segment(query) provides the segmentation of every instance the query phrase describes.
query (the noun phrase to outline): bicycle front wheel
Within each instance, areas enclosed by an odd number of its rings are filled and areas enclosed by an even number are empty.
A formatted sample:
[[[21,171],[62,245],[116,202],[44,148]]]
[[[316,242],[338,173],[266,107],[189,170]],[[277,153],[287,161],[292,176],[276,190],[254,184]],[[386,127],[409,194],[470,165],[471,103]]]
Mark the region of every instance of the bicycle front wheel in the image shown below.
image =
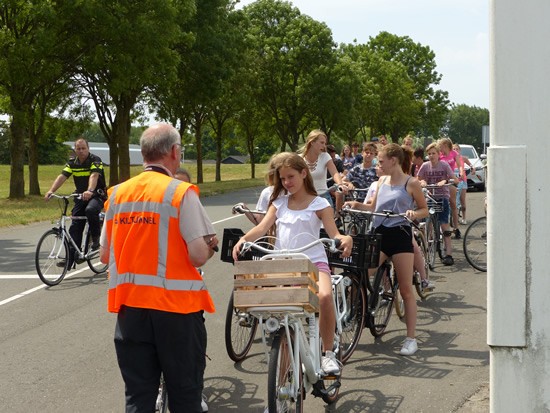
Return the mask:
[[[297,359],[295,364],[299,370],[295,373],[295,367],[292,363],[292,358],[294,333],[292,329],[290,331],[291,344],[287,339],[285,329],[281,328],[275,334],[269,356],[268,379],[268,407],[269,413],[290,412],[300,413],[303,412],[303,375],[302,366],[299,353],[296,351],[294,355]],[[292,395],[293,391],[297,389],[295,396]]]
[[[253,343],[258,324],[258,319],[246,312],[234,308],[233,293],[232,293],[228,304],[225,323],[225,342],[228,355],[234,362],[238,362],[244,359],[248,353]]]
[[[372,335],[375,337],[381,336],[384,332],[391,317],[393,304],[395,297],[395,293],[391,278],[391,266],[385,264],[378,268],[373,285],[373,292],[369,301],[368,325]]]
[[[434,226],[434,223],[432,219],[428,219],[426,223],[426,228],[425,226],[426,231],[427,251],[427,255],[426,257],[429,268],[432,271],[435,267],[435,262],[437,251],[438,241],[436,241],[436,234]]]
[[[349,359],[355,350],[360,340],[364,324],[366,305],[366,300],[365,289],[361,287],[359,280],[360,274],[347,274],[352,283],[345,288],[345,298],[348,314],[342,319],[342,332],[340,337],[341,351],[341,360],[343,364]]]
[[[63,237],[60,229],[51,229],[42,235],[38,243],[35,255],[35,264],[37,272],[40,278],[46,285],[51,286],[59,284],[65,276],[68,270],[68,265],[69,249],[67,241]]]
[[[472,222],[467,228],[463,237],[463,246],[465,258],[471,266],[480,271],[485,272],[487,271],[487,224],[486,217],[484,216]]]
[[[424,270],[426,275],[426,279],[429,280],[429,267],[428,248],[426,240],[422,232],[418,232],[415,236],[417,242],[423,259],[424,265]],[[423,300],[427,297],[428,291],[423,288],[421,284],[420,274],[416,270],[413,276],[413,283],[417,292],[418,296]]]

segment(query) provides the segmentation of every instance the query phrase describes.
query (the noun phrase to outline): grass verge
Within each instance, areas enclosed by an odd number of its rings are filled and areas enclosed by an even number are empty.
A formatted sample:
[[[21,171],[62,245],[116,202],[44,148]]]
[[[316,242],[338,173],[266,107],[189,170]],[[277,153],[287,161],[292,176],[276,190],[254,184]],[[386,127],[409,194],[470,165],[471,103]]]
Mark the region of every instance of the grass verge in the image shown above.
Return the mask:
[[[45,201],[42,196],[26,196],[25,198],[16,200],[8,199],[10,182],[10,165],[0,165],[0,208],[3,212],[0,216],[0,227],[7,227],[51,220],[52,222],[57,220],[60,214],[60,204],[55,200]],[[266,169],[266,165],[256,165],[256,174],[259,178],[251,179],[250,164],[236,165],[221,165],[221,181],[215,182],[215,164],[203,164],[203,184],[198,185],[201,192],[201,197],[206,197],[245,188],[263,186],[264,182],[263,175]],[[45,165],[39,167],[39,181],[41,192],[45,193],[60,172],[63,166],[57,165]],[[61,194],[69,194],[75,188],[71,178],[57,192]],[[196,179],[196,164],[185,164],[185,168],[191,173],[192,179]],[[142,167],[131,167],[131,176],[135,176],[142,171]],[[25,169],[25,176],[26,192],[28,192],[28,169]],[[109,174],[108,167],[106,167],[106,175],[108,180]]]

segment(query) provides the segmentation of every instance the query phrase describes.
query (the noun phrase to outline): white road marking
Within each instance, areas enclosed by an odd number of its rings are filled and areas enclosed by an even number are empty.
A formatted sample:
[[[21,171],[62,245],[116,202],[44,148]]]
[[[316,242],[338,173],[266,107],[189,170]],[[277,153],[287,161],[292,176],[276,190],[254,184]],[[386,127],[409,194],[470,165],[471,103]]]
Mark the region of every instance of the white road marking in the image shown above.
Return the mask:
[[[1,301],[0,302],[0,306],[11,302],[47,287],[47,285],[43,284],[36,287],[30,289]],[[35,279],[39,280],[38,274],[15,274],[11,275],[0,275],[0,280],[5,279]],[[85,271],[89,269],[87,266],[83,268],[69,273],[65,276],[65,280],[66,279]],[[235,215],[230,217],[211,223],[214,225],[242,216],[243,215]]]
[[[40,285],[8,298],[0,302],[0,306],[4,305],[11,302],[35,292],[47,287],[44,283]],[[35,278],[39,280],[37,273],[33,275],[26,275],[16,276],[6,275],[0,276],[0,278],[13,279],[16,277],[21,278]],[[90,269],[88,267],[84,267],[74,271],[67,274],[64,279],[72,278],[71,277],[83,272]]]
[[[243,216],[245,215],[235,215],[212,223],[214,225],[230,220],[236,218]]]

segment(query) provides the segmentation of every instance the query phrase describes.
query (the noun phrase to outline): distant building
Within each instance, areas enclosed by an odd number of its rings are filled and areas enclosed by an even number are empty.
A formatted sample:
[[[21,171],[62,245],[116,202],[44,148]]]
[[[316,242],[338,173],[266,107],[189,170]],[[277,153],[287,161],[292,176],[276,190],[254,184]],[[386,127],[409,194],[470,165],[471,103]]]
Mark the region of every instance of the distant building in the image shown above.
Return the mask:
[[[220,162],[223,164],[244,164],[248,162],[249,160],[249,156],[242,156],[232,155],[225,158]]]
[[[110,164],[110,154],[109,147],[107,143],[94,142],[89,142],[90,152],[100,157],[103,162],[103,164],[108,165]],[[130,157],[130,165],[143,165],[143,158],[141,152],[140,145],[131,144],[129,145]],[[74,148],[74,141],[68,141],[63,143],[71,148]]]

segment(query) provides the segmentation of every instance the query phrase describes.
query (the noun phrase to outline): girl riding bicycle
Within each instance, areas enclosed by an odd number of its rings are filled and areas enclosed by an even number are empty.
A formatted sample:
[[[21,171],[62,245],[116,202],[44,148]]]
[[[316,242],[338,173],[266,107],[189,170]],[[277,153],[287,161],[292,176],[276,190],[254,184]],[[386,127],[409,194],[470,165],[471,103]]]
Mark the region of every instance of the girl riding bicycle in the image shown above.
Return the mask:
[[[297,154],[285,152],[275,156],[272,162],[275,170],[274,179],[274,188],[267,214],[260,223],[244,235],[235,246],[233,250],[233,258],[237,261],[242,242],[253,241],[265,235],[272,226],[276,223],[276,249],[287,249],[306,244],[319,237],[321,225],[323,225],[329,237],[341,240],[342,256],[347,258],[351,253],[353,241],[350,236],[341,235],[338,231],[334,221],[333,210],[326,199],[317,196],[311,175],[304,159]],[[322,245],[317,245],[304,252],[317,267],[319,271],[319,293],[320,315],[319,320],[321,337],[325,354],[322,359],[321,367],[326,374],[340,375],[340,367],[333,352],[334,334],[336,325],[332,294],[332,285],[326,252]],[[278,196],[286,193],[289,196]]]

